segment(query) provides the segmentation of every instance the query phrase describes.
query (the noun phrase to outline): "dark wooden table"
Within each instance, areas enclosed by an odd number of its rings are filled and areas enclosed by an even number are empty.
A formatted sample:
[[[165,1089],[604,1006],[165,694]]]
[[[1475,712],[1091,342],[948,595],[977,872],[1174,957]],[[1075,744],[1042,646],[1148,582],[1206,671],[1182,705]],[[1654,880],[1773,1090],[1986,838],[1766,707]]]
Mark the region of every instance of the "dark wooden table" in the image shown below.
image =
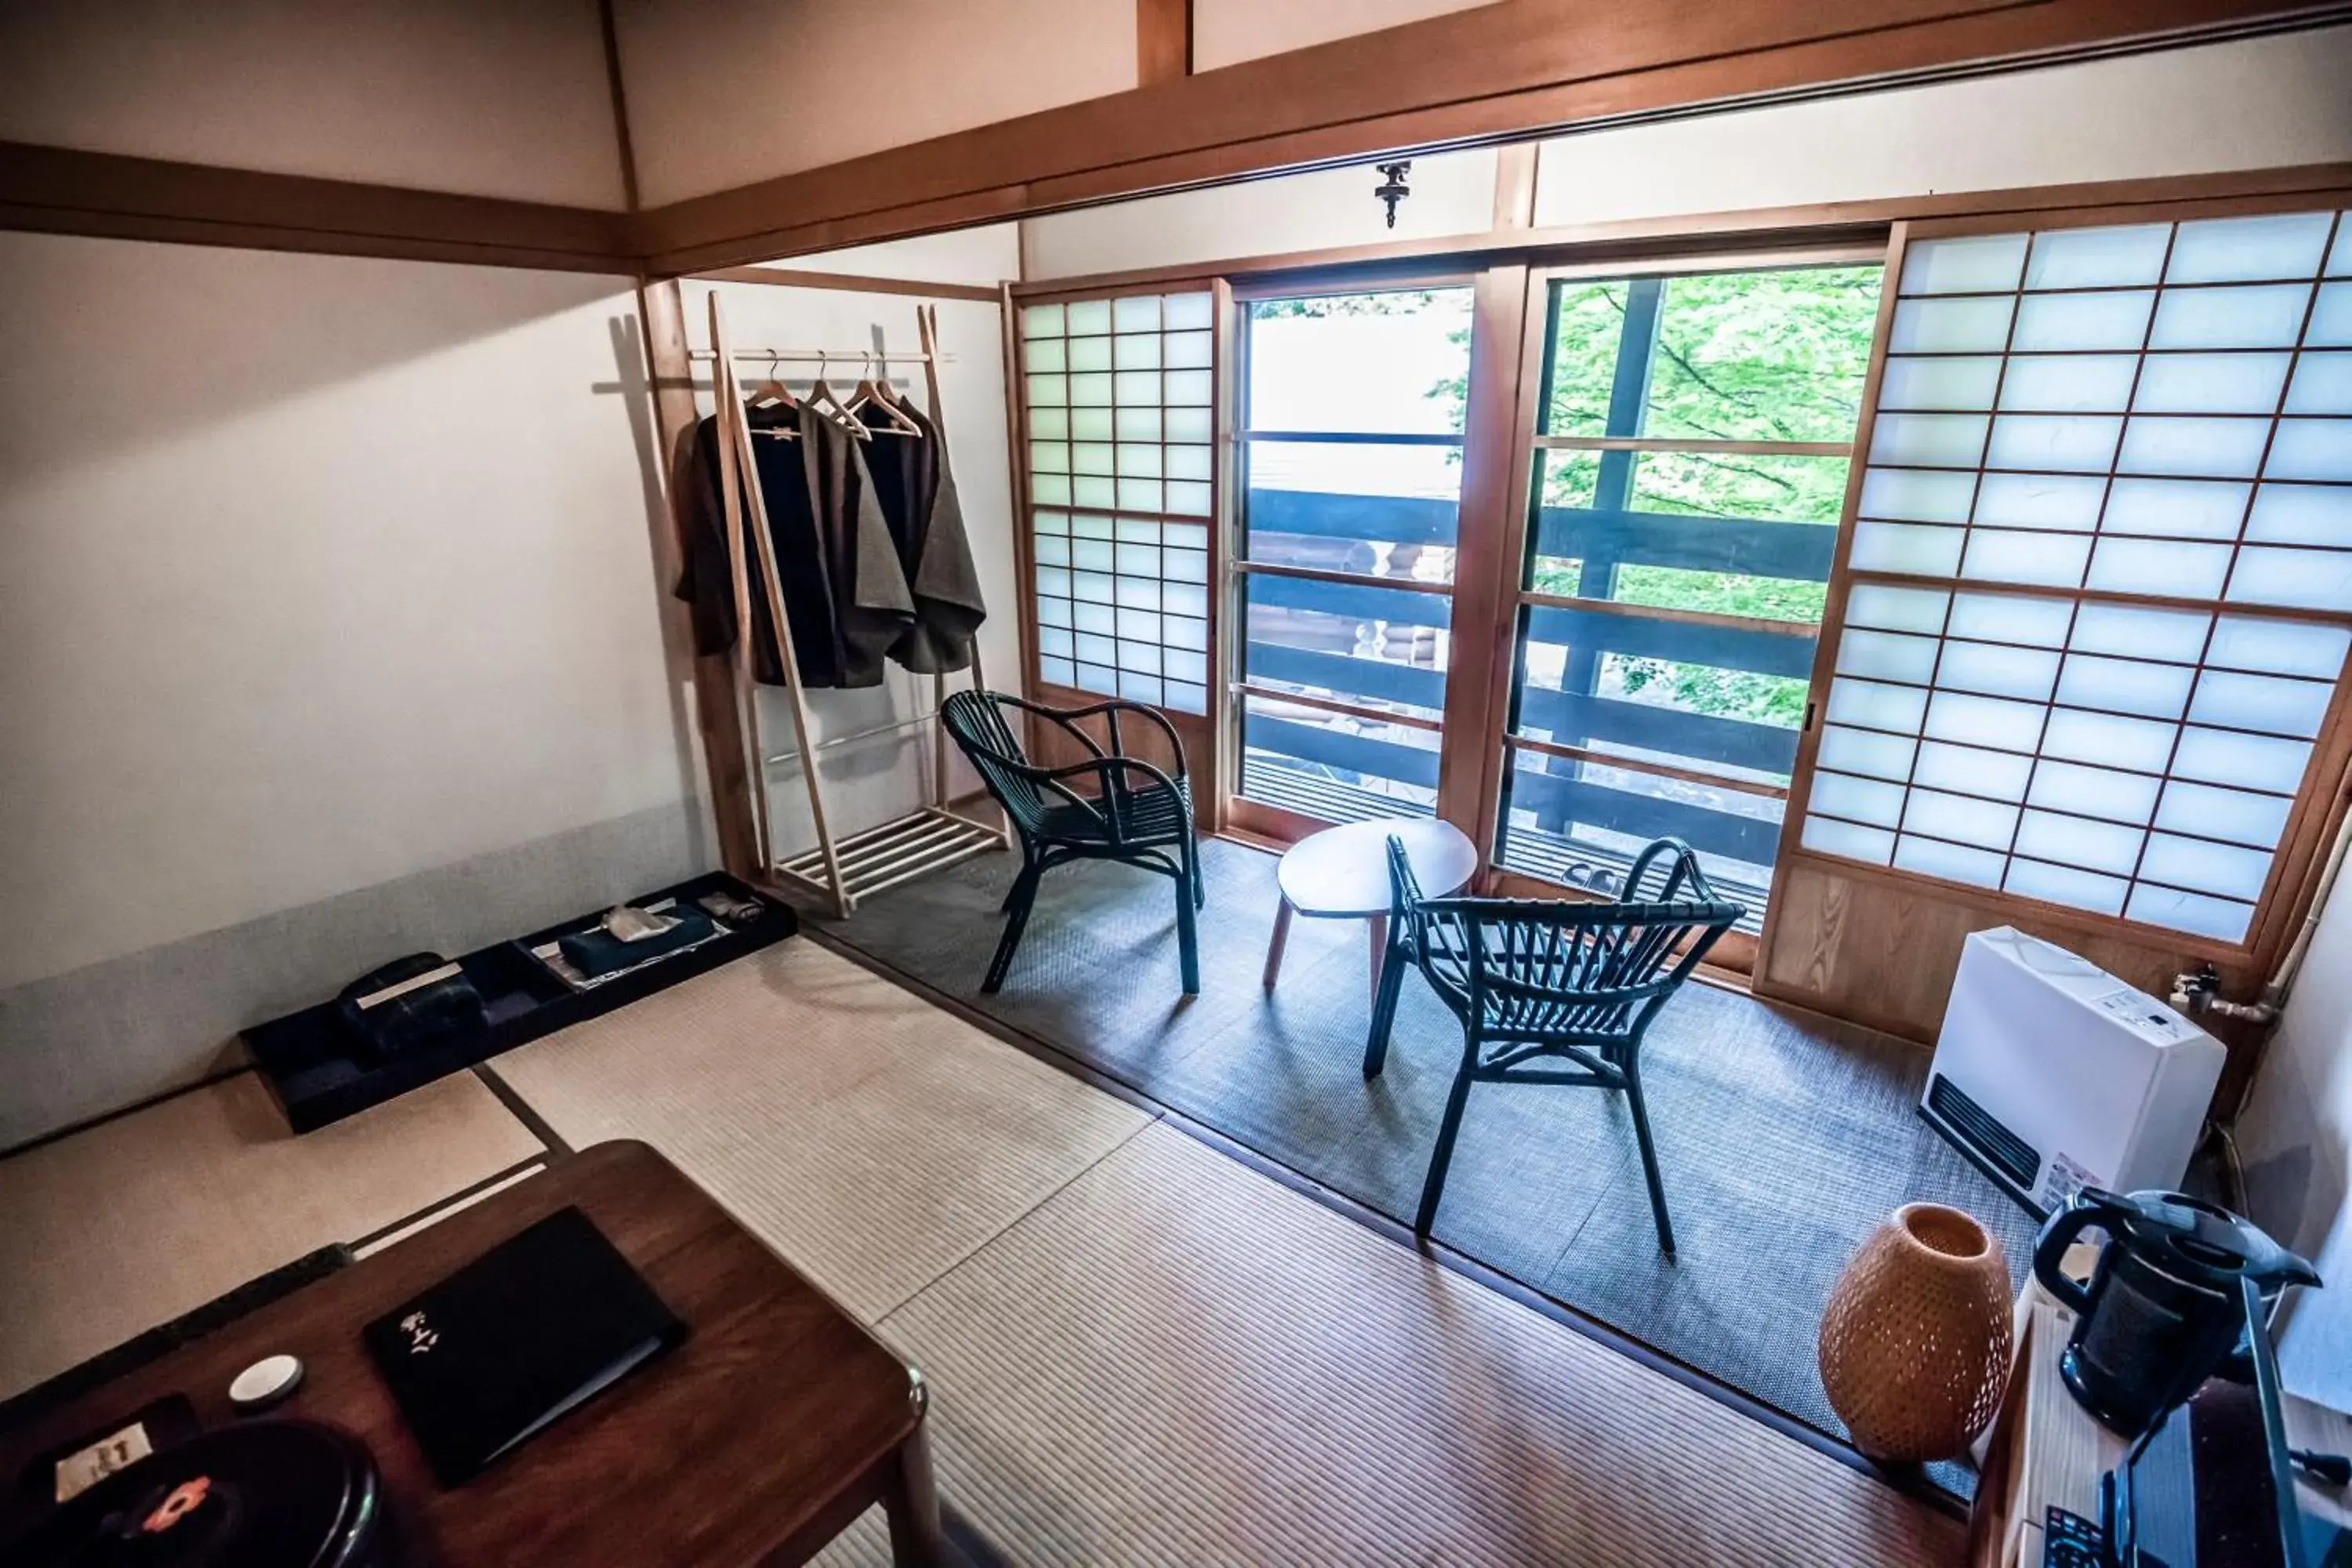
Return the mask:
[[[942,1542],[924,1434],[925,1391],[919,1376],[646,1144],[618,1141],[594,1146],[18,1429],[0,1434],[0,1488],[11,1484],[30,1458],[174,1393],[186,1394],[206,1428],[236,1420],[226,1390],[237,1371],[267,1353],[292,1352],[307,1365],[304,1385],[274,1413],[328,1422],[361,1437],[376,1457],[408,1563],[447,1565],[779,1564],[803,1562],[876,1501],[886,1504],[899,1563],[938,1563]],[[684,1345],[601,1394],[459,1489],[438,1488],[361,1344],[360,1328],[517,1231],[567,1205],[578,1205],[691,1329]]]

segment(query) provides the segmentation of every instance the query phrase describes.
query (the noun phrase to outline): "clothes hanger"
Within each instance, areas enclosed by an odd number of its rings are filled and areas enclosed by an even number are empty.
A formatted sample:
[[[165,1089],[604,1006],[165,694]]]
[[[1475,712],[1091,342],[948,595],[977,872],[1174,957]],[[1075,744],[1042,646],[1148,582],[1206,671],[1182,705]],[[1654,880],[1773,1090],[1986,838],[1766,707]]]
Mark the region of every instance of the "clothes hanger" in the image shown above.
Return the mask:
[[[871,441],[873,433],[841,401],[831,390],[824,374],[830,360],[820,351],[818,374],[813,383],[808,404],[859,440]]]
[[[869,352],[866,356],[868,371],[853,393],[848,407],[853,414],[864,407],[879,408],[885,419],[884,428],[893,433],[920,437],[923,433],[896,404],[887,386],[887,363],[881,366],[878,377],[876,372],[877,356]]]
[[[779,377],[780,359],[772,351],[766,379],[754,387],[745,400],[746,411],[764,406],[778,406],[795,411],[800,405]],[[751,434],[791,440],[800,439],[798,430],[789,426],[752,428]]]

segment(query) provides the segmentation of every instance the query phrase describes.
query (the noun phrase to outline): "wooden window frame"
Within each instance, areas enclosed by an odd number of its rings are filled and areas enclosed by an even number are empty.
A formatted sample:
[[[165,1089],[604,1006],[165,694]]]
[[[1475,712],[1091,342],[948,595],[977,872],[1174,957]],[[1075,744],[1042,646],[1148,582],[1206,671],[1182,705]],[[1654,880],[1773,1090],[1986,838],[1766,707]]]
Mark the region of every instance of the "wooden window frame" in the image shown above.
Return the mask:
[[[1026,678],[1034,684],[1034,592],[1025,409],[1017,371],[1019,305],[1212,286],[1217,290],[1217,453],[1212,584],[1227,583],[1234,479],[1235,297],[1402,285],[1469,274],[1474,290],[1473,339],[1454,598],[1452,660],[1445,679],[1437,812],[1491,853],[1504,747],[1487,744],[1506,710],[1515,641],[1515,605],[1532,479],[1532,416],[1521,416],[1540,379],[1542,275],[1624,276],[1808,259],[1832,247],[1867,248],[1897,279],[1907,238],[2352,207],[2352,166],[2337,163],[1709,215],[1561,229],[1518,229],[1462,238],[1248,258],[1008,285],[1005,293]],[[2213,959],[2228,991],[2246,992],[2268,975],[2303,922],[2352,785],[2352,716],[2338,691],[2249,941],[2234,946],[1984,889],[1817,854],[1796,844],[1850,585],[1853,506],[1864,463],[1855,461],[1841,516],[1823,623],[1763,932],[1726,937],[1711,960],[1721,969],[1748,972],[1751,990],[1915,1039],[1932,1040],[1963,935],[2004,920],[2065,943],[2126,981],[2161,994],[2184,960]],[[1202,826],[1278,847],[1326,825],[1265,805],[1223,811],[1234,748],[1215,743],[1228,716],[1221,710],[1202,740],[1220,787],[1202,792]],[[1895,287],[1884,291],[1853,451],[1869,451]],[[1559,897],[1562,889],[1486,863],[1478,885],[1491,891]],[[2223,1102],[2246,1078],[2252,1053],[2235,1050]],[[1212,595],[1213,637],[1227,624],[1223,588]],[[1233,700],[1223,681],[1213,681],[1212,705]]]
[[[2305,919],[2330,842],[2342,826],[2352,785],[2352,660],[2340,671],[2244,939],[2232,942],[1804,847],[1801,840],[1819,752],[1826,696],[1844,637],[1847,598],[1857,583],[2185,609],[2213,615],[2352,626],[2352,613],[2103,590],[1917,577],[1855,569],[1851,562],[1856,516],[1878,411],[1891,324],[1908,246],[1925,239],[2352,208],[2352,186],[2335,189],[2203,198],[2195,195],[2019,213],[1970,215],[1896,223],[1887,244],[1887,288],[1883,293],[1820,644],[1782,835],[1776,887],[1800,874],[1835,883],[1803,917],[1789,913],[1790,900],[1776,897],[1767,914],[1753,986],[1759,994],[1819,1005],[1836,990],[1833,950],[1852,940],[1850,933],[1794,929],[1801,918],[1815,929],[1880,917],[1937,928],[1937,939],[1958,935],[1952,922],[1922,908],[1934,903],[1966,912],[1975,927],[2001,921],[2083,948],[2093,960],[2150,990],[2183,961],[2212,963],[2230,986],[2246,986],[2274,972]],[[1920,1038],[1925,1021],[1913,1013],[1871,1016],[1871,1008],[1832,1005],[1831,1010]],[[2241,1051],[2230,1076],[2242,1080],[2248,1067]]]
[[[1460,530],[1467,526],[1465,516],[1457,525],[1455,581],[1443,584],[1247,559],[1243,544],[1247,500],[1241,463],[1245,442],[1255,434],[1245,427],[1249,347],[1245,309],[1263,300],[1426,289],[1469,289],[1475,320],[1478,272],[1457,268],[1360,266],[1321,268],[1234,282],[1229,359],[1234,366],[1232,398],[1223,405],[1231,425],[1222,444],[1228,454],[1232,481],[1222,520],[1226,536],[1226,564],[1216,589],[1223,625],[1246,628],[1245,588],[1252,574],[1425,595],[1453,604],[1461,577]],[[1248,698],[1258,697],[1448,736],[1454,726],[1416,714],[1379,710],[1349,701],[1252,685],[1244,669],[1246,636],[1227,637],[1219,649],[1217,672],[1228,701],[1218,742],[1230,763],[1219,779],[1219,809],[1223,824],[1262,838],[1290,844],[1333,824],[1242,793],[1243,725]],[[1449,742],[1442,740],[1437,752],[1440,771],[1437,815],[1444,816]],[[1470,412],[1465,401],[1463,471],[1465,489],[1470,472]],[[1473,387],[1478,373],[1475,323],[1469,375]]]
[[[1534,519],[1537,454],[1549,449],[1748,452],[1856,458],[1858,443],[1549,436],[1539,432],[1552,287],[1562,281],[1622,279],[1631,280],[1822,267],[1879,265],[1885,247],[1826,237],[1820,243],[1741,250],[1710,247],[1682,255],[1615,261],[1579,258],[1525,269],[1521,308],[1522,337],[1512,436],[1509,505],[1502,557],[1494,569],[1505,574],[1481,719],[1486,750],[1472,820],[1491,882],[1513,889],[1597,896],[1502,863],[1502,794],[1517,749],[1589,761],[1625,771],[1703,783],[1785,803],[1790,799],[1787,786],[1513,736],[1506,725],[1518,658],[1523,610],[1552,606],[1665,624],[1695,624],[1768,635],[1803,636],[1814,629],[1804,623],[1711,614],[1544,593],[1527,586],[1528,533]],[[1743,972],[1752,963],[1755,937],[1735,931],[1719,941],[1718,966]],[[1766,898],[1778,884],[1777,864]]]

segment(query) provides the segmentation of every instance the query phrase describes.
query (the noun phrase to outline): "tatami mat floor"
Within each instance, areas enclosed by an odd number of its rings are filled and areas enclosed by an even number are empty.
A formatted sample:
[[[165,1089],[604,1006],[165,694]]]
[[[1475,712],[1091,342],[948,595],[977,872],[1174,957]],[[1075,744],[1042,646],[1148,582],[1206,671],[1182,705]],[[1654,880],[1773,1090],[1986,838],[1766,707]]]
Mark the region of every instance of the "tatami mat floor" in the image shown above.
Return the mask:
[[[300,1138],[290,1136],[262,1080],[245,1072],[0,1160],[0,1398],[7,1397],[320,1247],[358,1240],[544,1152],[543,1144],[471,1074],[446,1078],[369,1112]]]
[[[1958,1526],[1873,1479],[1449,1270],[804,942],[790,942],[498,1060],[497,1074],[568,1143],[633,1135],[653,1142],[926,1370],[931,1381],[942,1494],[1013,1561],[1023,1563],[1948,1563],[1958,1557]],[[244,1141],[223,1132],[224,1105],[191,1095],[0,1163],[0,1282],[37,1276],[38,1289],[0,1300],[12,1342],[33,1325],[49,1360],[89,1353],[325,1239],[352,1240],[539,1149],[475,1078],[458,1078],[310,1138]],[[118,1321],[68,1343],[48,1320],[111,1295]],[[826,1559],[886,1562],[879,1521],[866,1520]],[[143,1173],[118,1211],[76,1189],[116,1169]],[[143,1247],[175,1258],[173,1290],[158,1291],[129,1260]]]

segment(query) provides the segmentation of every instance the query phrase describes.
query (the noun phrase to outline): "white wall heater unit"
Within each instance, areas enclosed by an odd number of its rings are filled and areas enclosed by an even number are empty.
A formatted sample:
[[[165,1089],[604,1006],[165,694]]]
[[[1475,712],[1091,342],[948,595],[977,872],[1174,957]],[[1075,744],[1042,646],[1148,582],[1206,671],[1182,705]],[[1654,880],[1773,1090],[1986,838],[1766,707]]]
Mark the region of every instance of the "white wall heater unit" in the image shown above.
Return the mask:
[[[2085,1184],[2118,1191],[2177,1187],[2185,1173],[2225,1058],[2220,1043],[2161,1003],[2061,948],[2005,927],[1968,935],[1920,1107],[1921,1115],[2029,1210],[2045,1215]]]

